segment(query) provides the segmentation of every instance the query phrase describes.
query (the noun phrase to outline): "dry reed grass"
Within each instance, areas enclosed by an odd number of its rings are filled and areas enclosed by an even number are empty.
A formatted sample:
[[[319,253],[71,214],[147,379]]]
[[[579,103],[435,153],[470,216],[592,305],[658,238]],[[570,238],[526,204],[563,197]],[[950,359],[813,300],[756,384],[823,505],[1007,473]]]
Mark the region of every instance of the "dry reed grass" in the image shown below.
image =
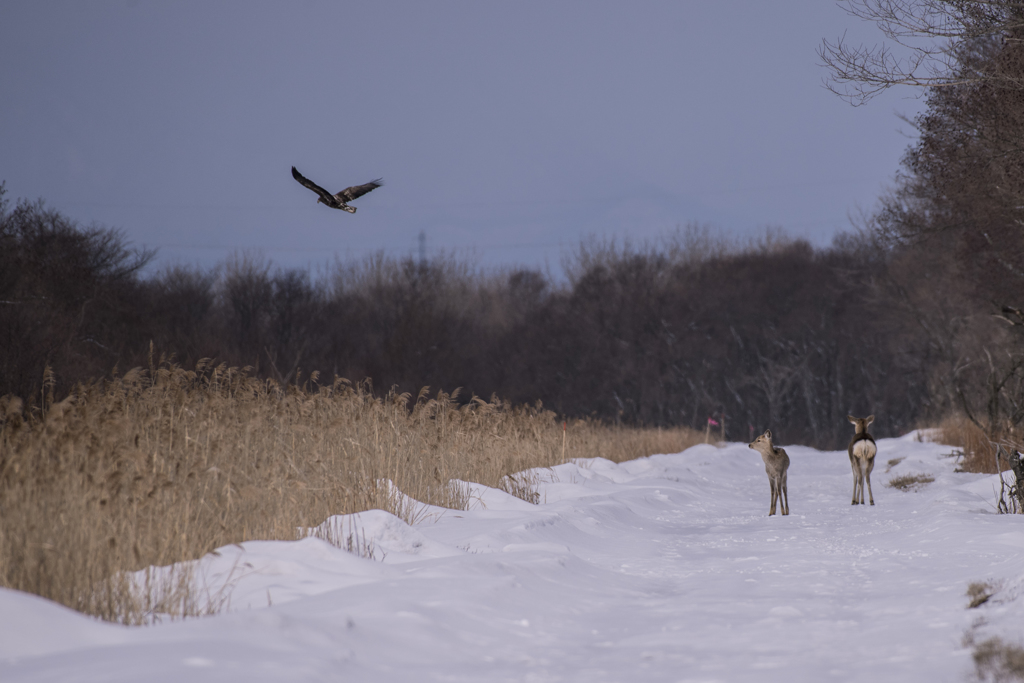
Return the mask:
[[[957,448],[964,454],[959,466],[961,471],[979,473],[997,473],[995,447],[988,434],[965,416],[959,415],[950,415],[943,419],[938,428],[939,436],[936,440]],[[1000,469],[1006,469],[1005,465]]]
[[[516,474],[530,468],[552,466],[573,458],[601,456],[618,462],[658,452],[676,452],[701,441],[701,435],[688,429],[648,430],[609,427],[590,421],[559,422],[549,410],[475,398],[461,406],[453,393],[374,396],[366,385],[339,380],[320,386],[313,377],[302,387],[255,379],[247,370],[199,363],[194,372],[166,363],[79,387],[62,402],[44,394],[40,409],[26,410],[19,398],[0,398],[0,585],[34,593],[103,619],[131,624],[146,623],[156,614],[193,616],[217,602],[196,594],[188,571],[147,573],[141,582],[129,572],[197,558],[219,546],[254,539],[291,539],[330,516],[380,507],[413,522],[408,497],[435,505],[464,508],[468,500],[456,480],[479,482],[537,502],[529,480]]]
[[[1020,434],[1012,428],[1002,429],[983,429],[963,415],[952,415],[945,418],[939,425],[939,436],[936,440],[960,449],[963,455],[959,470],[966,472],[994,474],[1009,469],[1009,463],[999,460],[997,465],[997,447],[1001,444],[1006,451],[1022,450],[1024,446]]]

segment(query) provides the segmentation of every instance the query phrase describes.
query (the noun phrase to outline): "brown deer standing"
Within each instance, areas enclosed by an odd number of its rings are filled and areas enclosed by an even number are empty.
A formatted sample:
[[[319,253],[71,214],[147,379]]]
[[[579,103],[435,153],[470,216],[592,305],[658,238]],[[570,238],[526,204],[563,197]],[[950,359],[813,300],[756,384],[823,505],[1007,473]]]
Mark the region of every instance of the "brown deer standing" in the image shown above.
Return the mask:
[[[755,439],[748,447],[757,451],[761,454],[769,480],[771,491],[771,502],[769,516],[776,514],[776,502],[780,505],[782,515],[789,515],[787,480],[787,473],[790,461],[785,449],[775,447],[772,442],[772,437],[770,429]]]
[[[870,474],[873,468],[877,447],[873,436],[867,432],[867,428],[874,420],[874,416],[870,415],[865,418],[858,418],[848,415],[847,420],[855,425],[855,434],[848,447],[848,452],[853,473],[854,482],[852,504],[864,504],[864,485],[866,480],[870,504],[875,505],[871,489]]]

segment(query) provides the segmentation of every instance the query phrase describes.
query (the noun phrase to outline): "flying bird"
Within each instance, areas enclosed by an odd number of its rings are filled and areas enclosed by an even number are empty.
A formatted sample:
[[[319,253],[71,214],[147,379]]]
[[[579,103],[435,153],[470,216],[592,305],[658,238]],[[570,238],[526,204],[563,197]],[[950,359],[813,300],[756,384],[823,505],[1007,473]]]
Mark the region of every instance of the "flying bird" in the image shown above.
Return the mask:
[[[377,179],[366,184],[349,187],[333,195],[326,190],[305,177],[293,166],[291,170],[293,178],[301,184],[319,195],[318,203],[322,203],[331,208],[343,210],[353,214],[356,212],[356,207],[349,206],[348,203],[363,195],[368,193],[382,185],[382,179]]]

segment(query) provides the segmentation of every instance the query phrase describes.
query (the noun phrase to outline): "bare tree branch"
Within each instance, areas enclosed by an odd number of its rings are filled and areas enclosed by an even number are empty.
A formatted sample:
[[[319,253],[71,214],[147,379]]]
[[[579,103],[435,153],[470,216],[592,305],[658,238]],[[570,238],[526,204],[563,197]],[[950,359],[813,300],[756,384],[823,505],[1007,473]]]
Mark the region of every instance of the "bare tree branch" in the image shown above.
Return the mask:
[[[978,82],[998,82],[1005,86],[1018,88],[1024,86],[1024,74],[987,70],[984,62],[976,63],[968,57],[981,43],[994,42],[1001,43],[1024,40],[1024,3],[1020,0],[847,0],[841,4],[852,17],[874,23],[889,42],[871,46],[849,44],[845,34],[833,42],[825,40],[818,51],[822,63],[831,72],[824,84],[828,89],[856,106],[864,103],[890,87],[904,85],[925,88],[946,87]]]

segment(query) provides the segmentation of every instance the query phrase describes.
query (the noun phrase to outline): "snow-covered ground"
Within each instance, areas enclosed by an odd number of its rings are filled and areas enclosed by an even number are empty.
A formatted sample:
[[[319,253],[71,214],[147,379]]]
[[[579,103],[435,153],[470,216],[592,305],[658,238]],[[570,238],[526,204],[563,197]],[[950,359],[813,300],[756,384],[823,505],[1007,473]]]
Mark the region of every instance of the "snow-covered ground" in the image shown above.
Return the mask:
[[[769,486],[759,454],[740,444],[695,447],[681,454],[655,456],[619,465],[591,459],[539,472],[541,505],[531,505],[495,490],[475,486],[472,511],[424,510],[424,519],[412,527],[379,510],[329,521],[345,532],[357,531],[368,560],[313,538],[295,542],[254,542],[223,548],[202,561],[200,572],[214,595],[230,597],[224,612],[215,616],[133,629],[100,623],[28,594],[0,590],[0,681],[573,681],[963,681],[972,669],[970,650],[962,644],[966,631],[1019,642],[1024,632],[1024,600],[1018,599],[1024,571],[1024,517],[994,514],[995,476],[955,474],[949,448],[908,437],[880,441],[873,481],[876,506],[851,506],[852,477],[846,454],[788,445],[791,516],[768,517]],[[982,579],[1001,582],[1002,591],[980,608],[967,609],[966,586]],[[936,480],[913,493],[884,486],[895,475],[930,473]],[[229,576],[230,594],[218,590]],[[886,474],[888,460],[903,459]]]

